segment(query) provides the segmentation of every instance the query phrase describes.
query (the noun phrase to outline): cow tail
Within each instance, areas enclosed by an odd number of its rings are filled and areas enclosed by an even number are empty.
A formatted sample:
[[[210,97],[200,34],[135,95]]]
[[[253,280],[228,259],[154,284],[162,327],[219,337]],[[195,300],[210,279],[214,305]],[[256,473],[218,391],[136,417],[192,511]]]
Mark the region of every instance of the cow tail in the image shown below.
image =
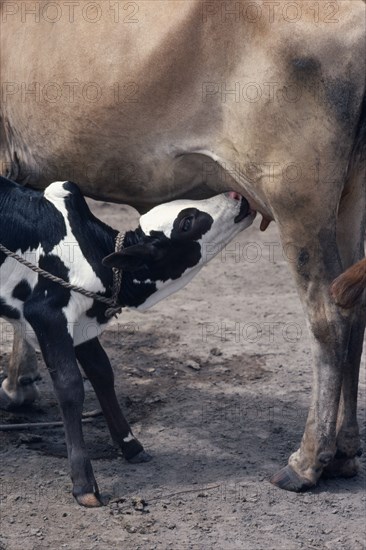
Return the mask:
[[[330,293],[336,303],[340,306],[346,308],[351,308],[356,304],[366,286],[366,257],[352,266],[334,280],[330,287]],[[355,137],[352,150],[350,157],[349,169],[357,165],[359,170],[364,170],[366,162],[366,89],[365,89],[355,134]]]
[[[366,287],[366,260],[365,258],[352,266],[334,280],[330,288],[331,295],[336,303],[340,306],[346,308],[350,308],[355,305]]]

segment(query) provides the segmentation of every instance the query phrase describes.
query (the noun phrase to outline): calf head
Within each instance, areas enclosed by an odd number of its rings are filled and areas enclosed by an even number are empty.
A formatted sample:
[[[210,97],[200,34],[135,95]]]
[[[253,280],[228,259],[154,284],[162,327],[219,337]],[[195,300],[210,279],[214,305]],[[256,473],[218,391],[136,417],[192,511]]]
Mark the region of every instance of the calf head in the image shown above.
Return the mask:
[[[157,206],[140,218],[140,226],[135,231],[126,233],[123,251],[109,254],[103,261],[104,265],[120,269],[125,272],[123,279],[124,303],[128,306],[144,310],[186,285],[204,265],[218,253],[237,234],[253,223],[255,215],[244,198],[235,193],[225,193],[206,200],[193,201],[179,200]]]

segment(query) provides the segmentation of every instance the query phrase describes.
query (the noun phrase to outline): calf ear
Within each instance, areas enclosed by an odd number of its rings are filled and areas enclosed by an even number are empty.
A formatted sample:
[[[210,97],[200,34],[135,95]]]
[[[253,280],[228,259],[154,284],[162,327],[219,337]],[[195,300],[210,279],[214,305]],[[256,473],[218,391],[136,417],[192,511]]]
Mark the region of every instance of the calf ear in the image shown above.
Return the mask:
[[[114,267],[126,271],[134,271],[144,266],[148,262],[161,257],[160,251],[154,246],[150,244],[138,244],[126,248],[119,252],[115,252],[105,257],[102,261],[103,265],[112,268]]]

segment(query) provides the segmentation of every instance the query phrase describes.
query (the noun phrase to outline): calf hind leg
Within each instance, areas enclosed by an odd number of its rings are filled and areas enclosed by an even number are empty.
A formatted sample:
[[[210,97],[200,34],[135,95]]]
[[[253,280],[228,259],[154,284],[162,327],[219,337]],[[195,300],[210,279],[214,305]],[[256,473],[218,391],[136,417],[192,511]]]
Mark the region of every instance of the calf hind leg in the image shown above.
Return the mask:
[[[144,450],[142,445],[133,435],[130,427],[121,410],[115,393],[114,384],[114,374],[109,360],[98,339],[94,339],[79,345],[75,349],[76,356],[84,371],[88,377],[95,391],[103,411],[105,417],[113,440],[121,449],[124,456],[128,461],[133,463],[150,461],[151,457]]]

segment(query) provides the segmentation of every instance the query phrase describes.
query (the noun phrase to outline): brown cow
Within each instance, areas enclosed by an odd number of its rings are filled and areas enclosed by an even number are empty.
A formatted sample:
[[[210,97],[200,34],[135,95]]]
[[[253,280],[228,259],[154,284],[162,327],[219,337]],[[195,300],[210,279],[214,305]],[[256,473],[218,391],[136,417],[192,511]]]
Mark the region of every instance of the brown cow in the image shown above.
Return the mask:
[[[340,2],[248,2],[177,0],[91,3],[57,2],[2,2],[1,7],[1,76],[2,89],[0,159],[3,174],[25,184],[42,187],[54,180],[76,180],[86,195],[130,204],[142,210],[161,202],[183,197],[201,198],[232,189],[244,195],[265,220],[277,221],[283,246],[297,250],[290,264],[309,324],[314,365],[313,394],[301,447],[289,458],[289,464],[272,479],[281,488],[298,491],[314,486],[324,470],[350,475],[357,472],[357,455],[360,444],[356,415],[357,385],[365,321],[357,306],[348,312],[336,305],[329,294],[329,284],[345,269],[362,258],[366,205],[364,168],[366,123],[365,66],[365,1],[347,0]],[[26,376],[28,348],[19,344],[19,356],[13,363],[12,382],[16,389],[20,375]]]

